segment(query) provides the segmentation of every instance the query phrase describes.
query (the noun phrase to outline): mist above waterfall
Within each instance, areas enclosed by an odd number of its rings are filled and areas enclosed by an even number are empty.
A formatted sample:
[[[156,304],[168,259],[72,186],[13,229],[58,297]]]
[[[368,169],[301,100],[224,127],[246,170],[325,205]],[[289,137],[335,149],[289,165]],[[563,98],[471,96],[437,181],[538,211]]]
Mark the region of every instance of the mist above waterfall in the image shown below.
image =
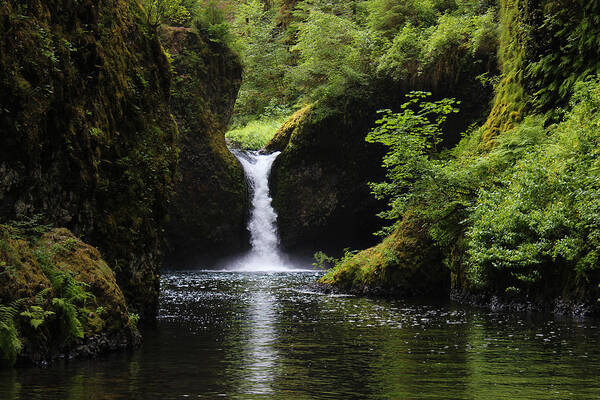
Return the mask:
[[[233,151],[243,167],[251,190],[251,213],[247,228],[250,234],[251,251],[246,255],[232,264],[234,269],[249,271],[276,271],[289,269],[279,249],[279,241],[276,222],[277,215],[271,204],[268,182],[272,164],[280,153],[262,154],[258,152],[245,152]]]

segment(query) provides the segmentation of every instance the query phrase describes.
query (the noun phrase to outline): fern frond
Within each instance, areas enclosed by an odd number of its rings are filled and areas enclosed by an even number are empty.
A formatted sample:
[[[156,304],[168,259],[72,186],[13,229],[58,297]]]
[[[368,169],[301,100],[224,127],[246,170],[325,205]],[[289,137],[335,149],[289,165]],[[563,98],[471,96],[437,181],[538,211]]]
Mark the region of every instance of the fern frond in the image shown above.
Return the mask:
[[[67,337],[72,338],[84,338],[84,332],[83,327],[81,321],[79,321],[77,309],[72,303],[69,299],[63,298],[54,298],[52,303],[61,313],[63,325],[64,330]]]
[[[22,346],[18,333],[14,323],[14,319],[17,314],[19,309],[26,299],[22,297],[22,299],[15,300],[8,305],[0,305],[0,360],[10,365],[14,364],[17,356],[21,350]]]

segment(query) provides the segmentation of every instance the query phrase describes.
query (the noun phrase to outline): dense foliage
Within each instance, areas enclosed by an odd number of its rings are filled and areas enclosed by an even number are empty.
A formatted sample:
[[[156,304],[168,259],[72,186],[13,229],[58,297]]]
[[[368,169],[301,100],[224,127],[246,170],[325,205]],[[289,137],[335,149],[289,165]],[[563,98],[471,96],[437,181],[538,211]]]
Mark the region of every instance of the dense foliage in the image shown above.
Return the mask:
[[[442,85],[450,71],[475,69],[477,65],[493,63],[497,44],[497,25],[495,8],[488,2],[439,1],[405,2],[375,0],[342,2],[308,1],[267,3],[251,0],[231,6],[232,31],[235,35],[236,46],[244,63],[244,78],[238,99],[232,124],[234,129],[242,127],[250,121],[273,116],[273,109],[278,111],[276,116],[289,116],[292,112],[308,103],[337,97],[351,91],[359,92],[379,81],[407,82],[414,87],[417,81],[426,81]],[[322,107],[332,103],[324,100]]]
[[[593,289],[597,282],[600,257],[600,167],[599,149],[600,139],[600,84],[595,80],[577,84],[575,93],[571,101],[571,109],[559,124],[549,127],[546,136],[539,137],[537,143],[525,152],[514,165],[507,169],[502,178],[503,184],[480,190],[469,217],[469,226],[466,232],[467,244],[467,266],[470,279],[476,286],[508,291],[529,293],[555,279],[554,285],[560,286],[560,279],[576,279],[570,284],[581,289]],[[516,128],[522,133],[524,128]]]
[[[325,282],[340,286],[351,285],[385,286],[392,271],[408,273],[420,259],[405,257],[415,249],[405,241],[417,233],[406,230],[407,221],[416,218],[427,231],[420,257],[434,254],[427,241],[431,239],[448,269],[448,277],[436,284],[441,287],[450,279],[454,291],[469,295],[476,293],[522,300],[553,308],[558,300],[594,304],[600,295],[598,200],[598,120],[600,113],[597,53],[598,2],[572,2],[516,0],[500,2],[500,19],[496,18],[494,9],[480,2],[469,2],[472,7],[447,8],[433,19],[427,11],[427,2],[412,3],[378,2],[387,12],[376,17],[372,9],[367,18],[371,27],[381,27],[391,50],[380,58],[376,73],[404,83],[421,74],[434,83],[437,75],[453,67],[464,68],[465,54],[479,54],[498,40],[502,76],[480,76],[482,83],[494,85],[496,95],[489,118],[483,126],[470,129],[454,149],[435,149],[436,138],[443,136],[446,128],[435,121],[448,113],[438,103],[415,99],[399,113],[385,111],[375,127],[367,136],[367,141],[381,143],[389,149],[382,162],[387,171],[387,181],[371,185],[374,195],[388,199],[389,209],[381,214],[394,222],[382,244],[338,261],[335,269],[324,278]],[[469,52],[458,55],[447,50],[459,42]]]
[[[481,144],[482,129],[477,129],[466,135],[458,146],[450,151],[434,151],[440,118],[453,110],[450,100],[435,103],[427,102],[415,95],[402,113],[394,114],[386,111],[366,140],[382,142],[390,149],[384,160],[388,181],[372,185],[375,195],[389,198],[390,209],[381,215],[398,222],[391,228],[394,236],[401,227],[407,214],[418,216],[429,231],[429,236],[445,254],[445,263],[462,281],[454,284],[471,291],[534,299],[562,297],[566,299],[598,299],[600,236],[600,163],[598,147],[600,139],[600,83],[593,79],[578,83],[571,100],[570,109],[557,124],[545,127],[543,117],[530,117],[517,127],[498,138],[496,147],[490,152]],[[361,253],[338,263],[338,269],[347,270],[350,265],[362,265],[356,261],[365,255]],[[361,264],[372,265],[372,260]]]

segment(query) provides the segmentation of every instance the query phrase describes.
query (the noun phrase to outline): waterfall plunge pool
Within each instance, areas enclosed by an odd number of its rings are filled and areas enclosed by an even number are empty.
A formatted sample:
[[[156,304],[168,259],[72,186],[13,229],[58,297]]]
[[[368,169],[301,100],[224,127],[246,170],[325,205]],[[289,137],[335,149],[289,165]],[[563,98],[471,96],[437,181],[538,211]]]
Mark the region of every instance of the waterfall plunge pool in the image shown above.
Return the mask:
[[[143,348],[129,354],[110,354],[97,360],[74,361],[45,368],[27,368],[0,371],[0,399],[133,399],[156,400],[193,398],[280,399],[599,399],[600,393],[600,332],[598,321],[562,319],[541,315],[499,314],[449,303],[394,301],[327,295],[313,291],[310,286],[323,272],[251,272],[167,271],[163,274],[159,315],[156,327],[145,330]]]
[[[111,354],[96,360],[63,362],[48,368],[26,368],[0,371],[0,399],[12,400],[115,399],[157,400],[195,398],[276,399],[546,399],[600,399],[600,331],[598,321],[561,319],[540,315],[497,314],[446,303],[377,300],[319,293],[311,288],[322,272],[293,268],[279,249],[275,214],[268,191],[268,179],[271,166],[278,154],[236,153],[246,172],[252,191],[252,209],[248,226],[251,236],[252,251],[216,271],[165,271],[162,276],[159,314],[156,326],[145,330],[143,348],[128,354]]]

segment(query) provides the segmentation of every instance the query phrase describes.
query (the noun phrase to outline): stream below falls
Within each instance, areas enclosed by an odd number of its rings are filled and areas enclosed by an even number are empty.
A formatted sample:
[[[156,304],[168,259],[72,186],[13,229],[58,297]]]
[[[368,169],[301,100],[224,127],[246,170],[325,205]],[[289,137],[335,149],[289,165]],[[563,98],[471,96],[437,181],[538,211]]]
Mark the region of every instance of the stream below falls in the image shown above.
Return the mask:
[[[67,362],[46,368],[26,368],[0,371],[0,399],[183,399],[188,398],[291,399],[600,399],[600,332],[598,321],[562,319],[540,314],[526,315],[495,313],[454,304],[380,300],[322,294],[311,289],[311,285],[322,272],[268,272],[168,271],[163,274],[159,315],[156,327],[145,330],[142,349],[126,354],[111,354],[96,360]]]
[[[323,272],[295,266],[279,250],[275,212],[271,206],[268,183],[271,166],[278,154],[238,153],[252,191],[252,209],[248,225],[252,249],[247,253],[218,267],[222,270],[166,270],[162,276],[159,314],[156,326],[144,330],[144,343],[140,349],[127,354],[110,354],[96,360],[62,362],[47,368],[27,368],[0,370],[0,400],[151,399],[221,398],[250,399],[550,399],[600,399],[600,321],[561,319],[545,315],[524,315],[495,313],[449,303],[379,300],[327,294],[314,290],[314,283]]]

